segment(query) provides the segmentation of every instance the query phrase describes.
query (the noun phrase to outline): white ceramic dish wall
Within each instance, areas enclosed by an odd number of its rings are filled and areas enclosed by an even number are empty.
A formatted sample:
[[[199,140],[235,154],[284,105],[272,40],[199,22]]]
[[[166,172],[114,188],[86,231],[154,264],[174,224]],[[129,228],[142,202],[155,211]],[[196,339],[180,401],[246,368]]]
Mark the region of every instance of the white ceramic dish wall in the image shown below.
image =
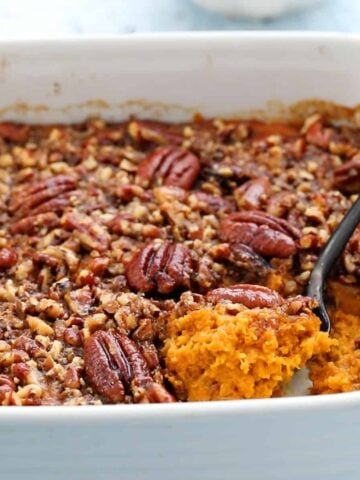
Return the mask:
[[[117,480],[359,480],[360,393],[339,395],[193,404],[86,407],[0,407],[0,478],[6,480]],[[171,120],[189,119],[196,110],[206,116],[223,115],[228,116],[264,107],[269,100],[286,104],[309,98],[320,98],[351,106],[360,100],[360,37],[332,35],[273,34],[252,33],[248,34],[201,34],[134,36],[112,39],[0,42],[0,117],[31,122],[78,121],[90,115],[100,115],[108,119],[118,119],[133,113],[146,117],[160,117]]]

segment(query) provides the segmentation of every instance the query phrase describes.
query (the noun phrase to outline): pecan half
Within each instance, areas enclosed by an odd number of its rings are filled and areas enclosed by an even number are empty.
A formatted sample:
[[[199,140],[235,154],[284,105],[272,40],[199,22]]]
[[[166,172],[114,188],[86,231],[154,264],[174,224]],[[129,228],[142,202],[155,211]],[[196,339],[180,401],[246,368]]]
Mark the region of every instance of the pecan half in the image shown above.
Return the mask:
[[[67,229],[73,231],[75,236],[85,248],[92,250],[96,250],[100,252],[107,250],[110,244],[111,237],[105,227],[96,222],[94,219],[84,214],[81,214],[77,212],[69,212],[62,217],[62,225]]]
[[[235,198],[239,207],[240,208],[244,208],[248,210],[258,209],[262,203],[267,197],[271,192],[271,185],[267,176],[261,176],[257,178],[246,182],[235,190],[234,193]]]
[[[167,294],[181,288],[189,288],[190,284],[190,274],[192,270],[192,263],[189,251],[187,247],[181,244],[173,244],[169,242],[164,242],[158,247],[153,243],[148,244],[136,253],[126,267],[126,274],[129,285],[135,290],[146,293],[153,291],[163,294]]]
[[[356,193],[360,192],[360,154],[359,154],[336,169],[334,171],[333,185],[340,190],[351,193]]]
[[[240,284],[238,285],[234,285],[230,287],[218,288],[211,291],[206,295],[206,299],[211,303],[218,303],[224,301],[228,301],[232,303],[240,303],[249,308],[270,308],[282,305],[283,301],[282,297],[275,291],[263,286],[246,284]]]
[[[86,343],[84,351],[85,368],[86,374],[90,382],[96,391],[108,401],[112,403],[117,403],[124,402],[126,394],[132,394],[135,401],[140,402],[146,401],[153,402],[169,402],[174,401],[173,397],[168,393],[162,385],[158,384],[154,387],[155,382],[152,377],[146,362],[139,348],[135,342],[126,336],[110,329],[109,331],[97,331],[90,337]],[[158,395],[154,396],[154,390],[158,390],[162,391]]]
[[[29,187],[21,189],[10,199],[9,208],[10,212],[14,214],[17,218],[21,218],[33,215],[50,212],[62,212],[66,206],[70,203],[70,192],[75,189],[77,182],[76,177],[67,175],[58,175],[33,184]]]
[[[200,172],[200,162],[197,156],[185,149],[170,146],[157,149],[145,158],[140,164],[137,171],[137,180],[139,184],[145,187],[154,184],[179,187],[188,190],[192,187]]]
[[[256,252],[263,256],[285,258],[294,254],[297,249],[296,241],[300,235],[297,229],[284,220],[272,216],[260,211],[252,211],[250,212],[242,212],[230,214],[220,222],[220,238],[231,243],[242,243],[249,246]]]

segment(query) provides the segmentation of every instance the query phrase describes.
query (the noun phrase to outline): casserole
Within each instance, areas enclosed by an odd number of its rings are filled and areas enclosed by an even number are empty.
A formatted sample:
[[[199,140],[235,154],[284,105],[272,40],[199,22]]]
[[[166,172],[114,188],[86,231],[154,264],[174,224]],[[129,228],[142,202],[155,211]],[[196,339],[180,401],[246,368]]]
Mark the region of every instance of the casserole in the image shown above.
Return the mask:
[[[41,123],[78,121],[97,114],[111,121],[133,114],[170,120],[188,119],[196,111],[206,116],[234,116],[256,111],[259,117],[268,100],[274,101],[266,108],[270,114],[285,117],[293,112],[284,105],[311,98],[331,101],[350,107],[357,103],[357,87],[359,80],[359,39],[351,35],[253,34],[205,34],[165,35],[62,41],[4,42],[0,45],[2,94],[1,119]],[[360,437],[359,412],[360,394],[354,393],[325,396],[175,405],[73,407],[1,409],[1,457],[3,478],[80,479],[148,478],[152,476],[169,479],[232,479],[243,475],[247,480],[294,479],[336,478],[340,475],[349,480],[357,478],[357,441]],[[356,109],[334,109],[356,122]],[[329,108],[328,104],[318,102],[317,107]]]

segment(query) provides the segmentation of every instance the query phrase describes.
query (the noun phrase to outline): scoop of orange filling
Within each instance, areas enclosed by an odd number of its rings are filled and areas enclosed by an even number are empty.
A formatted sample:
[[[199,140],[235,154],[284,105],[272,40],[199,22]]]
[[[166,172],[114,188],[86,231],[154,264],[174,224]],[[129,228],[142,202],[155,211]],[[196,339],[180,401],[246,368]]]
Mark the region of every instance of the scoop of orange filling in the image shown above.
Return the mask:
[[[337,282],[331,282],[328,289],[329,297],[334,300],[335,305],[329,309],[332,323],[332,330],[331,335],[336,340],[329,353],[317,357],[312,360],[309,365],[310,369],[310,377],[313,383],[312,392],[316,394],[321,393],[335,393],[351,391],[360,389],[360,318],[359,314],[360,308],[360,290],[358,286],[351,286],[343,285]]]
[[[285,301],[284,305],[271,308],[247,308],[241,305],[218,304],[214,307],[204,308],[192,312],[180,318],[174,318],[169,325],[169,335],[164,348],[167,376],[182,400],[196,401],[270,397],[281,394],[281,386],[290,380],[296,370],[302,368],[312,356],[328,351],[332,343],[327,334],[320,332],[320,320],[309,310],[290,313],[289,303]]]

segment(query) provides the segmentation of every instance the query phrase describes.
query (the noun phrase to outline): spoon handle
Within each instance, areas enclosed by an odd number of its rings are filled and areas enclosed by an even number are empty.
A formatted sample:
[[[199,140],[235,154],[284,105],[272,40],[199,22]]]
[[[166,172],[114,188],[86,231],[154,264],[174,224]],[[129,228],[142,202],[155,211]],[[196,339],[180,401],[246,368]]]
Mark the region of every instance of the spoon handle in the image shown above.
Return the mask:
[[[307,289],[307,295],[317,300],[320,306],[315,309],[315,312],[320,318],[322,322],[322,330],[329,332],[331,325],[329,316],[327,312],[323,297],[326,279],[338,258],[344,249],[349,239],[360,221],[360,196],[359,196],[342,220],[327,242],[312,272]]]

